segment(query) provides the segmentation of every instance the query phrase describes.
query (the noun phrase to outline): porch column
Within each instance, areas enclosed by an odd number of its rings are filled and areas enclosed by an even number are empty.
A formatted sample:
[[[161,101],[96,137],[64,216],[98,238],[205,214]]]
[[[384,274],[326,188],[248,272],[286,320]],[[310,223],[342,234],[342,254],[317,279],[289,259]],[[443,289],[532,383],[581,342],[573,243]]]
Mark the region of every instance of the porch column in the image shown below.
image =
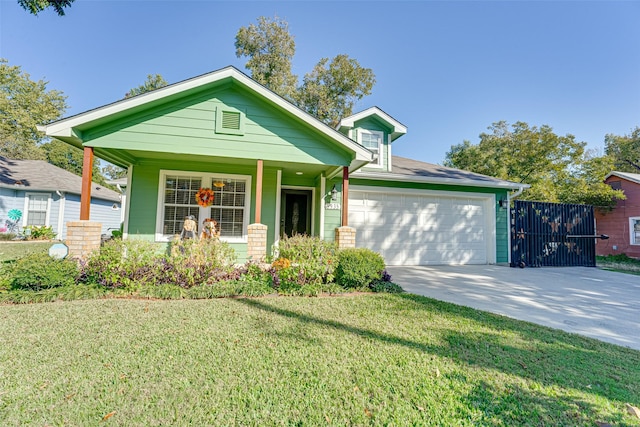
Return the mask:
[[[335,239],[340,249],[347,248],[354,248],[356,244],[356,230],[353,228],[348,226],[348,190],[349,170],[347,165],[343,169],[342,196],[342,217],[341,222],[342,226],[335,229]]]
[[[342,217],[341,224],[344,228],[348,226],[348,193],[349,171],[348,166],[344,166],[343,169],[342,195]]]
[[[261,213],[263,182],[263,160],[257,160],[256,181],[255,214],[255,223],[248,225],[247,259],[263,263],[267,255],[267,235],[268,227],[261,223]]]
[[[80,216],[80,220],[89,220],[90,216],[91,189],[92,179],[92,170],[94,158],[94,154],[93,147],[84,147],[83,154],[83,165],[82,176],[81,193]]]
[[[262,200],[263,166],[263,160],[257,160],[256,183],[256,195],[255,218],[255,223],[258,224],[261,222],[261,208]]]

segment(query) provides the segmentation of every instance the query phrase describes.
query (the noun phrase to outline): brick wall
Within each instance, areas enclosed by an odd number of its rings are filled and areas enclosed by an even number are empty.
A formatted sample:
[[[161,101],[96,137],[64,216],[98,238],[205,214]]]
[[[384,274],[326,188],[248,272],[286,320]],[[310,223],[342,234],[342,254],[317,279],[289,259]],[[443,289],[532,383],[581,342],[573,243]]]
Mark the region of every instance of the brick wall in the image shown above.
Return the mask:
[[[95,250],[99,250],[101,242],[101,236],[102,224],[97,222],[85,221],[75,221],[71,222],[67,222],[67,230],[66,243],[69,249],[69,257],[85,259]]]

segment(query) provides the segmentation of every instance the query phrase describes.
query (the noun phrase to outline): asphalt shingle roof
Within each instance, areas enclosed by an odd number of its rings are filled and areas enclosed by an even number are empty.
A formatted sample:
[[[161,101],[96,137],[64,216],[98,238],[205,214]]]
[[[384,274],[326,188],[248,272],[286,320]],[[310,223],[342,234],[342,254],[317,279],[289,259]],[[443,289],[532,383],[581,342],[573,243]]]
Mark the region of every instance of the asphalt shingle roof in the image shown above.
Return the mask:
[[[438,178],[448,179],[471,180],[481,183],[497,185],[512,182],[480,174],[462,170],[424,162],[398,156],[392,156],[392,173],[409,177]]]
[[[82,178],[70,172],[41,160],[13,160],[0,156],[0,186],[7,188],[11,188],[38,191],[58,191],[76,194],[81,194]],[[120,201],[120,195],[116,192],[93,182],[91,193],[92,198],[97,198],[116,202]]]

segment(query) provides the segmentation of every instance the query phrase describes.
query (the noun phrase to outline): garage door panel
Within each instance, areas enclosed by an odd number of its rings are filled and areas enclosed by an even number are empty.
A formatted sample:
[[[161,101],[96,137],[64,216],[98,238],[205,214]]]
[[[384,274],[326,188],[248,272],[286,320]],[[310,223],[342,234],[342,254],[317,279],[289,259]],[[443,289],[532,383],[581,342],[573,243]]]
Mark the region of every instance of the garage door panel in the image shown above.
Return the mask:
[[[413,194],[394,194],[354,190],[349,203],[350,210],[349,217],[350,225],[357,229],[357,246],[367,247],[382,254],[388,265],[483,264],[487,262],[487,238],[484,200],[463,197],[441,196]]]

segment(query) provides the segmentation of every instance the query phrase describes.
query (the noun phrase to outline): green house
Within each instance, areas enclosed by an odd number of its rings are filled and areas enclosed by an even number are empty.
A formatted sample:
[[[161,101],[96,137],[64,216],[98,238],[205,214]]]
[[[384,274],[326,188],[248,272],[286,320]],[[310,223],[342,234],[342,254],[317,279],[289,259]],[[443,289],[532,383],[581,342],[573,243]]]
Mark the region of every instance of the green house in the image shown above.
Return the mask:
[[[193,215],[201,229],[206,218],[217,221],[221,239],[233,245],[241,259],[267,256],[282,236],[303,233],[337,241],[343,246],[368,247],[382,254],[389,265],[466,264],[505,263],[509,262],[508,201],[512,191],[522,191],[524,185],[391,155],[394,142],[408,131],[405,126],[376,106],[343,119],[334,130],[232,67],[226,68],[54,122],[41,128],[50,136],[85,150],[85,165],[95,156],[128,169],[124,236],[168,243],[181,233],[185,217]],[[197,204],[196,193],[204,187],[213,190],[213,203],[207,207]],[[89,220],[89,205],[81,209],[80,220]],[[91,181],[90,168],[85,168],[84,180]],[[85,188],[82,196],[90,198],[90,187]]]

